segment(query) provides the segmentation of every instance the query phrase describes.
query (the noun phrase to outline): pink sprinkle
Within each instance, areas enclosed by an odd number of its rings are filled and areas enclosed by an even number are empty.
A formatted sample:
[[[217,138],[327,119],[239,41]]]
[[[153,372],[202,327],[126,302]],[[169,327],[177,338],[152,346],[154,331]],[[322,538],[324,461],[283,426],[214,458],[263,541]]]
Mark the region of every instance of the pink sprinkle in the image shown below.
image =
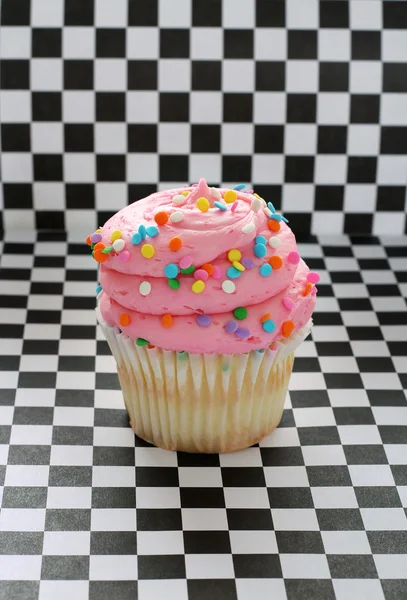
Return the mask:
[[[122,262],[126,262],[130,259],[130,255],[129,251],[123,250],[125,251],[120,252],[120,253],[118,256],[119,261]]]
[[[213,279],[218,280],[222,278],[222,271],[219,266],[214,265],[216,266],[213,267],[213,271],[212,275]]]
[[[293,251],[289,253],[287,257],[289,263],[294,264],[294,265],[298,264],[300,260],[300,256],[298,252],[294,251]]]
[[[316,295],[318,290],[316,289],[318,288],[314,287],[311,290],[310,294],[312,295],[310,296],[314,296]]]
[[[313,284],[315,284],[319,282],[320,280],[320,275],[316,272],[309,272],[307,276],[307,281]]]
[[[249,190],[245,193],[250,194],[251,194],[255,191],[253,190]]]
[[[181,269],[186,269],[192,265],[192,258],[190,255],[186,255],[188,256],[185,256],[180,260],[179,265]]]
[[[235,212],[236,209],[238,205],[238,201],[236,201],[232,204],[231,209],[232,210],[230,211]]]
[[[194,184],[192,184],[191,187],[197,187],[198,184],[196,183]]]
[[[207,272],[203,269],[199,269],[194,272],[194,277],[196,280],[200,280],[205,281],[207,280],[209,276]]]
[[[290,298],[289,297],[285,297],[283,300],[283,304],[285,308],[289,310],[293,310],[295,306],[295,305],[294,301]]]

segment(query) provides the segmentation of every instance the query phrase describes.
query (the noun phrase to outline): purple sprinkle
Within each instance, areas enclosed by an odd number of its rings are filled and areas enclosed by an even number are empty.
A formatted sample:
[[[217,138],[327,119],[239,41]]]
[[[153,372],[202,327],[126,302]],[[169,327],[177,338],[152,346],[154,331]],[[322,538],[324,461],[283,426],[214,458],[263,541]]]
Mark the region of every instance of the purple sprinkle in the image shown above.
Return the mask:
[[[238,328],[238,325],[236,321],[232,320],[231,320],[226,323],[225,329],[227,333],[232,334],[236,332]]]
[[[199,315],[196,320],[199,326],[204,327],[206,327],[210,325],[212,319],[211,318],[209,315],[201,314],[203,315]]]
[[[250,269],[254,268],[254,262],[250,259],[245,258],[241,260],[241,262],[246,269]]]
[[[93,233],[90,237],[90,241],[93,243],[97,243],[101,241],[102,239],[102,235],[99,233]]]
[[[238,201],[235,201],[232,205],[231,208],[231,210],[233,213],[236,209],[238,205]]]
[[[242,339],[247,339],[250,335],[250,331],[246,328],[238,328],[235,332],[236,336]]]

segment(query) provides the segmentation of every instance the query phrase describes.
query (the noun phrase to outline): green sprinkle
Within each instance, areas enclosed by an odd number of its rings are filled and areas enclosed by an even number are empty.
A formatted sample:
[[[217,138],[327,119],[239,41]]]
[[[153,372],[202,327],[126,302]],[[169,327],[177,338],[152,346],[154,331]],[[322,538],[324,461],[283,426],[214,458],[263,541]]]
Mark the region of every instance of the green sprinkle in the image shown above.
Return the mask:
[[[172,279],[168,279],[168,284],[173,290],[179,289],[180,285],[180,281],[174,278],[170,278]]]
[[[100,252],[105,254],[107,253],[109,253],[113,250],[113,246],[109,246],[105,248]]]
[[[95,244],[96,243],[92,243],[91,246],[91,250],[93,251]]]
[[[187,352],[183,351],[181,351],[178,356],[180,360],[183,360],[187,358],[188,354]]]
[[[181,269],[181,274],[188,275],[194,273],[195,269],[196,268],[192,265],[189,266],[189,267],[185,269]]]
[[[137,338],[136,343],[139,346],[144,346],[149,345],[149,341],[146,340],[142,338]]]
[[[239,320],[244,320],[247,316],[248,312],[246,308],[243,307],[239,307],[235,309],[233,315],[234,313],[235,318]]]
[[[230,367],[229,368],[229,364],[225,364],[224,366],[223,364],[222,370],[223,372],[227,372],[228,371]]]

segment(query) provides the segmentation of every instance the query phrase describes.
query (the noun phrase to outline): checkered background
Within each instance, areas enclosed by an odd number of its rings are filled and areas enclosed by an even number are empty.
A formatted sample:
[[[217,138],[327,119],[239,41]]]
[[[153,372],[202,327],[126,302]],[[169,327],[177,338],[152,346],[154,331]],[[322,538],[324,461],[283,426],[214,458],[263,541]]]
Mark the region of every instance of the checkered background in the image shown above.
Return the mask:
[[[406,229],[407,134],[407,2],[369,0],[78,0],[3,0],[1,14],[1,83],[0,94],[4,228],[81,230],[91,231],[120,208],[160,187],[169,187],[205,176],[211,184],[246,182],[286,212],[296,232],[402,234]]]

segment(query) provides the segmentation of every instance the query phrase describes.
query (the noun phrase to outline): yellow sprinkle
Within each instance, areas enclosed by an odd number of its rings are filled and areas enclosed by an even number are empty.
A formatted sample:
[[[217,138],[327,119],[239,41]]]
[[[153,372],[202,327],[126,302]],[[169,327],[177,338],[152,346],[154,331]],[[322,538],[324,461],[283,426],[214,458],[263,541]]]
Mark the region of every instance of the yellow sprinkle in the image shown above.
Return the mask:
[[[118,239],[119,239],[123,236],[122,235],[121,231],[117,230],[114,230],[112,233],[110,238],[112,242],[113,242]]]
[[[143,257],[147,258],[151,258],[155,255],[155,251],[154,247],[150,244],[144,244],[141,249],[141,253]]]
[[[95,233],[97,233],[101,232],[101,228],[97,228],[99,229],[96,229]]]
[[[245,269],[244,265],[237,261],[233,261],[233,266],[238,270],[242,272],[246,270]]]
[[[183,191],[181,195],[185,196],[185,197],[189,195],[190,191],[189,190],[187,191]]]
[[[236,191],[232,190],[227,190],[224,195],[224,199],[227,204],[235,202],[237,198],[237,194]]]
[[[210,207],[210,203],[209,202],[206,198],[202,197],[198,199],[196,203],[198,209],[203,212],[207,212],[208,211]]]
[[[228,253],[228,257],[229,261],[233,263],[235,261],[240,261],[241,257],[241,252],[237,249],[231,249]]]
[[[256,193],[252,194],[257,198],[263,201],[263,198]]]
[[[197,294],[198,294],[204,291],[205,287],[205,283],[201,280],[196,280],[192,286],[192,291]]]

